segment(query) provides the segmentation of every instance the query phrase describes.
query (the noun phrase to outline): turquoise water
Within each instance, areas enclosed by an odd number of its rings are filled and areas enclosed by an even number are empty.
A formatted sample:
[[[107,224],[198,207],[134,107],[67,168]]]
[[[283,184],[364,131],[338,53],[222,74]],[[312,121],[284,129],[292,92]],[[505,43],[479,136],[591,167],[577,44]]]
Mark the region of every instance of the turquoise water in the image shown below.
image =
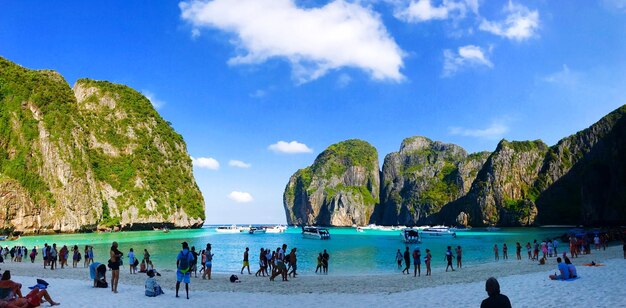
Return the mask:
[[[108,260],[108,252],[112,241],[118,241],[120,250],[126,255],[130,248],[134,248],[136,255],[141,257],[144,249],[148,249],[157,269],[174,269],[177,252],[181,249],[181,242],[186,241],[199,251],[211,242],[214,255],[213,264],[213,272],[231,272],[240,270],[242,257],[245,246],[250,248],[251,271],[256,271],[258,267],[258,254],[261,247],[275,249],[284,243],[288,245],[288,249],[297,248],[299,272],[305,274],[314,272],[317,254],[327,248],[330,255],[330,273],[353,274],[387,273],[396,271],[395,256],[397,249],[404,251],[405,244],[400,240],[399,231],[366,230],[357,234],[354,228],[330,228],[332,239],[327,241],[307,239],[302,239],[299,228],[290,228],[283,234],[259,234],[251,235],[247,233],[230,234],[216,233],[214,226],[201,229],[189,230],[173,230],[168,233],[160,231],[143,231],[32,236],[25,236],[15,241],[3,242],[2,246],[24,245],[30,249],[34,246],[43,247],[44,243],[71,246],[77,244],[82,252],[86,244],[94,246],[95,261],[102,262]],[[524,246],[527,242],[560,236],[568,229],[550,228],[504,228],[493,233],[477,229],[457,233],[457,238],[423,238],[420,245],[410,245],[411,252],[415,246],[419,246],[423,254],[425,249],[430,249],[433,256],[433,267],[445,267],[444,256],[447,245],[455,247],[459,245],[463,247],[463,264],[490,263],[493,259],[492,246],[497,243],[501,253],[502,244],[506,242],[509,249],[509,258],[515,259],[515,243],[519,241]],[[558,248],[563,251],[566,245],[562,243]],[[523,258],[526,251],[524,247],[522,253]],[[129,262],[125,256],[124,262]]]

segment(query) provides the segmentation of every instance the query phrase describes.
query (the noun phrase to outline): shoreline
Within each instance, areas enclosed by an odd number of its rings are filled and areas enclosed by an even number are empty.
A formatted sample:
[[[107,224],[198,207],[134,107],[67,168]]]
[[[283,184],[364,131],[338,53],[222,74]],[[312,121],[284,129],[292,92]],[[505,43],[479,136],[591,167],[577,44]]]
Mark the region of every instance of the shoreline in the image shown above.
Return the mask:
[[[295,278],[290,278],[288,282],[278,281],[270,282],[268,278],[253,276],[256,269],[253,264],[251,275],[234,272],[214,272],[211,280],[202,280],[200,275],[196,278],[192,277],[189,288],[193,291],[260,293],[281,294],[334,293],[343,294],[398,293],[412,291],[423,288],[483,282],[492,275],[497,278],[538,273],[553,273],[556,269],[556,257],[548,258],[546,265],[538,265],[538,262],[522,258],[520,261],[513,259],[503,260],[479,264],[464,264],[463,269],[457,269],[453,272],[445,272],[443,267],[433,267],[432,276],[423,276],[426,267],[422,265],[422,277],[413,277],[412,270],[410,275],[402,275],[399,270],[387,273],[363,274],[333,274],[332,262],[328,275],[317,275],[313,273],[304,273]],[[83,267],[49,270],[43,270],[42,261],[39,260],[33,264],[29,262],[13,263],[9,261],[0,265],[1,270],[11,270],[12,276],[33,277],[45,279],[76,280],[87,286],[91,285],[88,268]],[[592,254],[570,259],[578,267],[592,261],[601,262],[622,257],[621,246],[611,246],[605,251],[592,251]],[[138,286],[143,287],[147,275],[140,273],[130,275],[126,264],[120,271],[120,285]],[[160,270],[162,276],[156,278],[165,290],[172,290],[175,284],[175,272],[171,270]],[[227,281],[232,273],[240,277],[241,283],[234,284]],[[110,281],[110,270],[107,274],[107,281]]]

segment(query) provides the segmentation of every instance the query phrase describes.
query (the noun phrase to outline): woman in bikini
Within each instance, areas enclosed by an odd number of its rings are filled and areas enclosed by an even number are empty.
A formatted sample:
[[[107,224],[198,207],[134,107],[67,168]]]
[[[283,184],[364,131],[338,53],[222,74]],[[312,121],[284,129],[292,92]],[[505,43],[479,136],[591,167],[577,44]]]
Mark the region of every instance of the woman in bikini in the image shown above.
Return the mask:
[[[431,262],[432,256],[429,249],[426,249],[426,251],[425,262],[427,271],[426,276],[430,276],[431,274]]]

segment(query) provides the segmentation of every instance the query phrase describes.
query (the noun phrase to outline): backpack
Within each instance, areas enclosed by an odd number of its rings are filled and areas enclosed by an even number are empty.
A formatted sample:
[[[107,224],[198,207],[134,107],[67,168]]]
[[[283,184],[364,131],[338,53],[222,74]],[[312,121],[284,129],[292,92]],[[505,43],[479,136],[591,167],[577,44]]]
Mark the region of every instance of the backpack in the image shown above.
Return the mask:
[[[181,252],[181,258],[179,262],[178,268],[180,272],[184,274],[189,271],[190,267],[189,256],[190,252],[185,253],[187,254]]]
[[[77,261],[81,261],[81,257],[82,257],[80,252],[79,254],[78,252],[77,257]]]

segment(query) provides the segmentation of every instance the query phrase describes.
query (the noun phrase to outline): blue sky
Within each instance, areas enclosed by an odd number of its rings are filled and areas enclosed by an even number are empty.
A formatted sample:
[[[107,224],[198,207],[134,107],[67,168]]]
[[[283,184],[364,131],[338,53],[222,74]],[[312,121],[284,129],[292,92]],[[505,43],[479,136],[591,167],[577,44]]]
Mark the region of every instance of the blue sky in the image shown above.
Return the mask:
[[[58,70],[71,84],[84,77],[129,85],[148,96],[159,112],[184,138],[195,164],[195,176],[206,200],[207,223],[285,223],[281,195],[291,173],[312,163],[318,153],[331,144],[351,138],[365,139],[377,148],[382,162],[384,155],[397,150],[403,138],[418,135],[458,144],[471,152],[494,149],[500,139],[517,140],[541,139],[549,145],[594,123],[610,111],[626,103],[626,0],[570,1],[387,0],[371,1],[216,0],[212,1],[62,1],[1,1],[0,6],[0,55],[28,68]]]

